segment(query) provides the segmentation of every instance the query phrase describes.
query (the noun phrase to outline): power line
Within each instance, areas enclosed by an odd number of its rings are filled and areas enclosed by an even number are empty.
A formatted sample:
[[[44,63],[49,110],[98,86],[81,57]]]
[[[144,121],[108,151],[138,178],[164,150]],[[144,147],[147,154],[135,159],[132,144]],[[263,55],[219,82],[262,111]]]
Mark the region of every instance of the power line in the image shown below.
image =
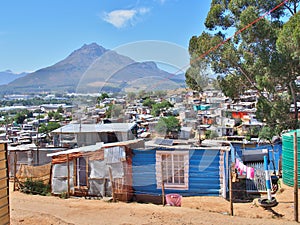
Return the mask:
[[[187,65],[178,70],[174,73],[174,76],[178,73],[184,69],[188,67],[196,61],[200,59],[205,57],[207,55],[216,50],[230,40],[237,35],[241,33],[258,22],[266,16],[270,14],[274,11],[281,7],[290,0],[285,0],[279,4],[272,9],[265,13],[261,16],[256,19],[250,23],[234,33],[234,34],[218,44],[211,48],[209,50],[202,54],[198,57],[190,62],[191,63]]]

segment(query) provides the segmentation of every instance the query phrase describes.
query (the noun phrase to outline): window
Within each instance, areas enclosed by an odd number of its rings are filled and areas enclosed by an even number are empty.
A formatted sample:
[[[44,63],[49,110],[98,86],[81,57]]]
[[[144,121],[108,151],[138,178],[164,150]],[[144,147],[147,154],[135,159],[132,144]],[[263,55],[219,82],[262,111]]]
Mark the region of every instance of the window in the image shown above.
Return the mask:
[[[188,151],[157,151],[156,156],[156,169],[157,187],[161,189],[163,179],[164,183],[164,187],[167,189],[179,189],[184,190],[188,189],[188,183],[189,161],[189,155]]]

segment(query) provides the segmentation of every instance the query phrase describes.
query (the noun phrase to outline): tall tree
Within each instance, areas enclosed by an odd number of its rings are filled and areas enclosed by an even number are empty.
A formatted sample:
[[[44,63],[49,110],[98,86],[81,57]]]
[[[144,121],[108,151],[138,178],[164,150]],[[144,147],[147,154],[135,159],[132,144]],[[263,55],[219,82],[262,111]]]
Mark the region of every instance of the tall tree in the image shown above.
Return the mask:
[[[290,102],[295,101],[294,89],[291,84],[296,79],[287,63],[286,53],[279,51],[278,37],[283,28],[284,21],[288,18],[296,14],[299,7],[299,0],[293,0],[282,2],[282,0],[213,0],[205,22],[207,30],[197,37],[195,36],[190,39],[189,51],[191,58],[191,69],[200,66],[204,63],[214,71],[218,76],[218,80],[221,88],[226,95],[234,99],[248,89],[256,89],[259,94],[258,108],[257,113],[258,117],[266,122],[270,127],[278,129],[278,133],[281,129],[294,128],[297,126],[297,120],[290,120],[289,115]],[[292,31],[286,30],[287,36]],[[284,90],[290,90],[286,94]],[[299,43],[299,39],[294,42]],[[293,25],[297,27],[300,25]]]

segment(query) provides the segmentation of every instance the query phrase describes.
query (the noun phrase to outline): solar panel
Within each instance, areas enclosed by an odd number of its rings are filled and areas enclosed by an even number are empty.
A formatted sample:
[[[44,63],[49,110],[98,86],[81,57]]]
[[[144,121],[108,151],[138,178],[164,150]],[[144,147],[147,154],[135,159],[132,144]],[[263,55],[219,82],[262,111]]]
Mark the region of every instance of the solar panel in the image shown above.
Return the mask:
[[[172,146],[174,141],[175,140],[169,139],[164,139],[159,138],[155,139],[154,143],[158,145],[163,145]]]
[[[164,139],[161,145],[163,145],[172,146],[173,144],[173,140],[171,139]]]
[[[160,143],[162,143],[164,139],[158,138],[156,138],[154,142],[155,144],[160,145],[162,144]]]

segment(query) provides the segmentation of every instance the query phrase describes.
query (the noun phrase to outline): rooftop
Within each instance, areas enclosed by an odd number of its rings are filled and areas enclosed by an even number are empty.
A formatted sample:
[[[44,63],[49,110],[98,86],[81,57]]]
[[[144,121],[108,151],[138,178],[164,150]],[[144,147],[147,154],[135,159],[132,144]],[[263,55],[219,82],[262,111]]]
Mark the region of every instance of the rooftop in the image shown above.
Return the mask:
[[[92,133],[111,132],[126,132],[132,129],[136,124],[137,123],[110,123],[108,124],[69,124],[67,125],[52,131],[52,133],[66,134],[69,133]]]

